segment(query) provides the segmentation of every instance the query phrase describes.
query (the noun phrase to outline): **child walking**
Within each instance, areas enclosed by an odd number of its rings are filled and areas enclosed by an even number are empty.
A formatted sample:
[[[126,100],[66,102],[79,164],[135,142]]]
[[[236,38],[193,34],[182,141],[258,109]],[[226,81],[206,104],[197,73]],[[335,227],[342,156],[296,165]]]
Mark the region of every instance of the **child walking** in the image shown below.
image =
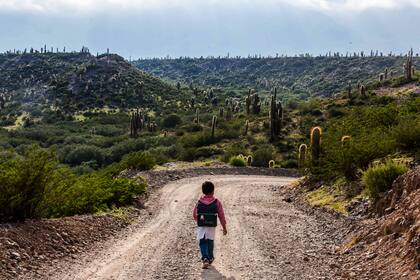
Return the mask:
[[[194,219],[197,223],[197,236],[199,243],[202,259],[204,269],[208,268],[210,264],[214,261],[214,244],[217,222],[217,218],[219,218],[223,231],[223,235],[227,234],[226,222],[223,208],[221,203],[218,199],[214,197],[214,183],[207,181],[202,184],[202,189],[203,195],[196,204],[193,211],[193,215]]]

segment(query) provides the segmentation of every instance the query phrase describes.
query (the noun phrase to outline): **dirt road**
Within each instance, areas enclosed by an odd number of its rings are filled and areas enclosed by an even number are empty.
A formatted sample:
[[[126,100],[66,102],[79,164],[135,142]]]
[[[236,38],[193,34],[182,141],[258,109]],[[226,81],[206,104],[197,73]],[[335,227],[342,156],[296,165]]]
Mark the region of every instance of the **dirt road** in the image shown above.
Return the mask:
[[[206,176],[184,179],[170,183],[159,190],[155,202],[148,206],[159,209],[151,217],[135,230],[87,255],[73,264],[62,264],[47,278],[54,279],[236,279],[333,279],[338,266],[332,253],[335,243],[324,236],[327,225],[312,216],[306,214],[291,203],[282,201],[277,189],[292,182],[295,178],[261,176],[227,175],[225,176]],[[227,217],[229,234],[225,236],[218,232],[216,240],[216,260],[211,269],[202,270],[199,260],[199,253],[191,210],[200,193],[200,185],[204,180],[212,180],[216,186],[216,195],[223,203]]]

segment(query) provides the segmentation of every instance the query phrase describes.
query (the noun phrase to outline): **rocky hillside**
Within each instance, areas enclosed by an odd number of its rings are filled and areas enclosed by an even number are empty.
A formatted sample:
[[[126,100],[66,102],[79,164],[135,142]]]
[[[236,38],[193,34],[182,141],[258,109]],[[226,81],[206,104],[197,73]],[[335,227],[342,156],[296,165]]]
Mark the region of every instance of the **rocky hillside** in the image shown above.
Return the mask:
[[[169,59],[146,59],[133,62],[138,68],[162,78],[189,84],[219,87],[269,89],[274,87],[287,89],[297,94],[321,96],[330,96],[346,86],[349,81],[355,83],[359,81],[364,82],[367,77],[375,78],[387,68],[389,73],[402,74],[402,67],[405,57],[399,56],[373,56],[371,57],[289,57],[267,58],[191,58]],[[419,65],[420,59],[415,56],[414,64]]]
[[[361,279],[365,277],[368,279],[419,279],[420,257],[420,166],[401,176],[394,182],[393,187],[377,204],[377,209],[378,217],[367,219],[361,223],[361,230],[354,235],[347,248],[348,260],[348,265],[344,268],[347,272],[346,276],[356,279]]]
[[[85,51],[78,53],[40,53],[10,54],[0,55],[0,108],[4,110],[10,109],[15,110],[26,104],[44,104],[57,106],[67,111],[72,111],[92,108],[111,107],[117,107],[122,108],[140,106],[153,106],[156,102],[158,96],[169,97],[173,89],[158,79],[135,68],[118,55],[106,55],[94,56]]]

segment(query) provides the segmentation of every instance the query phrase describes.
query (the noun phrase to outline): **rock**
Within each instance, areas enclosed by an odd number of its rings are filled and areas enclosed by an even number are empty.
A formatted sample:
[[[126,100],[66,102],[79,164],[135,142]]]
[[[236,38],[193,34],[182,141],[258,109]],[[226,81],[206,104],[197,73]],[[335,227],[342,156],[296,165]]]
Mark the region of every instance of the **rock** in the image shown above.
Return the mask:
[[[309,258],[306,256],[302,259],[307,262],[309,261]]]
[[[21,257],[22,256],[18,253],[14,251],[13,250],[10,254],[12,259],[14,259],[20,261]]]
[[[369,253],[368,255],[367,253],[366,260],[371,260],[377,257],[377,254],[375,253]]]
[[[292,202],[292,198],[290,197],[285,197],[287,198],[283,198],[283,202],[284,201],[287,203],[291,203]]]

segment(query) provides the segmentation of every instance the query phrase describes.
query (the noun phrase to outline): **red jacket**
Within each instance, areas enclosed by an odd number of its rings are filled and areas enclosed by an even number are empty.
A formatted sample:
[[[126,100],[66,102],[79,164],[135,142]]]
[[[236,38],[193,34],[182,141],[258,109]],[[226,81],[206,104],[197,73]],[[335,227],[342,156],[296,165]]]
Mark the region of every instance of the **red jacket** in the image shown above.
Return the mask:
[[[224,214],[224,210],[220,200],[217,199],[217,206],[218,216],[222,227],[225,227],[226,223],[225,215]],[[203,195],[200,199],[200,201],[204,204],[208,205],[214,202],[216,199],[213,195]],[[197,206],[196,204],[193,210],[193,217],[196,222],[197,220]]]

